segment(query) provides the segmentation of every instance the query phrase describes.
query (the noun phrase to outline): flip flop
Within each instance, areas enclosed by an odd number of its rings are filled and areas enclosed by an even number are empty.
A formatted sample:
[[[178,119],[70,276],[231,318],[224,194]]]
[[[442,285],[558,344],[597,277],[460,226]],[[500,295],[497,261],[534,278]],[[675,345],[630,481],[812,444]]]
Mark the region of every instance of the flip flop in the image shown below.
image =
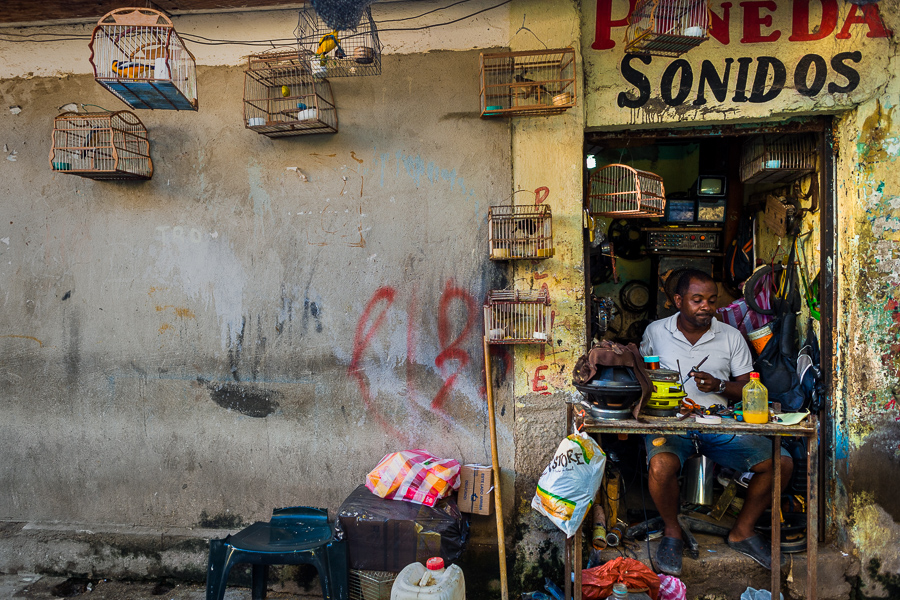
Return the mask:
[[[726,543],[732,549],[749,557],[765,568],[771,570],[771,546],[758,534],[757,534],[743,540],[735,542],[729,540],[726,536]],[[786,566],[786,556],[783,552],[781,555],[781,566]]]
[[[656,552],[656,565],[658,570],[666,574],[674,576],[680,576],[682,571],[682,556],[684,544],[682,540],[670,537],[662,537]]]

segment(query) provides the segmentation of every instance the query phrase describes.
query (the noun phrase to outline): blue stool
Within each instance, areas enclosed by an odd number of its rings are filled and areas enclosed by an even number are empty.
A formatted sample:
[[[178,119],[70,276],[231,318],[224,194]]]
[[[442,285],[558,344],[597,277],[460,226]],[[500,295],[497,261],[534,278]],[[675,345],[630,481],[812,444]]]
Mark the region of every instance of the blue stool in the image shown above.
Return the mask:
[[[334,531],[328,522],[327,509],[304,507],[287,507],[273,510],[271,522],[257,522],[237,533],[222,539],[210,539],[206,600],[222,600],[226,590],[228,575],[233,565],[241,563],[252,564],[251,591],[253,600],[265,600],[268,569],[268,565],[285,565],[310,564],[316,567],[320,579],[325,600],[348,600],[348,562],[345,542],[335,538]]]

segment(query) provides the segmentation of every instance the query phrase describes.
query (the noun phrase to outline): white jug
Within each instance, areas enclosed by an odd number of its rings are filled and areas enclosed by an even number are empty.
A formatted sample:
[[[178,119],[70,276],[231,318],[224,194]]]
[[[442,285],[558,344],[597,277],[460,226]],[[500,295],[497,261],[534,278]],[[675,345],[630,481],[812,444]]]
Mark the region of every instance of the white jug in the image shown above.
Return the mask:
[[[398,575],[393,585],[391,593],[391,600],[465,600],[465,584],[463,572],[456,564],[445,569],[441,558],[430,558],[428,562],[428,568],[417,562],[407,565]]]

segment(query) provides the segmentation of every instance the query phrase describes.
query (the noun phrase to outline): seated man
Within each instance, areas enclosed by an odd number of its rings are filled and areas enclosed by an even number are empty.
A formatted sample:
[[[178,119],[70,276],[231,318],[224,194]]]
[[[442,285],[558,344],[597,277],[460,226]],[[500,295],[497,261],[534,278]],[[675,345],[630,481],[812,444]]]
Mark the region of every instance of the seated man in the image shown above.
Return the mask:
[[[746,499],[727,540],[729,547],[749,556],[766,568],[771,568],[770,546],[752,528],[771,502],[773,475],[770,439],[761,436],[694,433],[687,435],[646,435],[645,440],[649,464],[649,487],[651,495],[665,523],[665,530],[656,553],[658,570],[676,576],[681,573],[683,543],[677,517],[680,504],[677,476],[686,459],[696,452],[705,455],[714,462],[743,472],[752,471]],[[688,270],[679,278],[674,296],[678,314],[650,323],[644,334],[641,345],[642,356],[659,355],[661,368],[678,370],[680,365],[682,379],[689,377],[684,387],[688,397],[703,406],[739,401],[753,365],[748,345],[738,330],[714,319],[718,288],[709,274],[696,270]],[[789,452],[781,449],[782,487],[787,485],[793,467]],[[692,365],[697,365],[707,356],[700,370],[692,372]]]

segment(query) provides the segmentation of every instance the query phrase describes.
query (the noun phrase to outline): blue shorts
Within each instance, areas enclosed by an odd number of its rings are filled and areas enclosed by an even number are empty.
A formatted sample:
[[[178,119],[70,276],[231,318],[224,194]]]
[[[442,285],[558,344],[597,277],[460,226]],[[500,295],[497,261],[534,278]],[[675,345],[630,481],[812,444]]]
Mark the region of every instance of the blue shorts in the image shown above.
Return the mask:
[[[771,459],[772,453],[772,441],[765,436],[721,434],[707,434],[696,432],[690,432],[681,434],[648,434],[644,436],[648,462],[655,455],[668,452],[677,455],[682,466],[689,457],[699,452],[717,464],[743,472],[749,471],[758,464]],[[659,438],[664,438],[666,442],[656,447],[652,442]],[[783,446],[781,452],[782,456],[792,456]],[[694,443],[694,439],[698,440],[698,449]]]

